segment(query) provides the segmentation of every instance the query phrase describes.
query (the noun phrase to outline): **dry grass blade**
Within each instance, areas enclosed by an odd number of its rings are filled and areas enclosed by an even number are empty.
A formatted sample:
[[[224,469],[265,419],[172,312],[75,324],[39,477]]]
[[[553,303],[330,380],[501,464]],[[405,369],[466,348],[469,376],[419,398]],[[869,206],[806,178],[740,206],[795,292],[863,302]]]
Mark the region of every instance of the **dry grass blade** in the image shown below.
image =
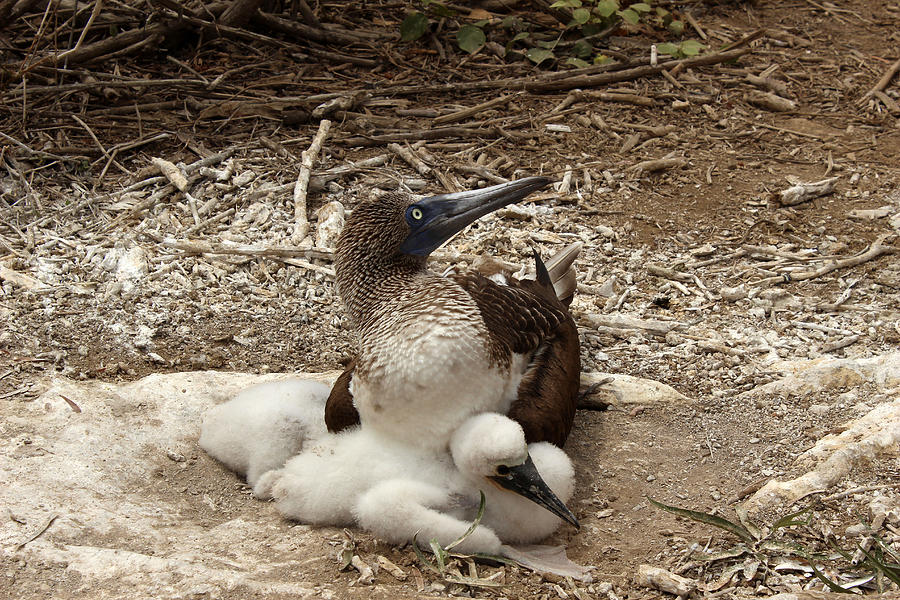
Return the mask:
[[[811,569],[814,575],[828,587],[832,592],[840,593],[853,594],[852,591],[841,586],[834,582],[819,571],[811,561],[807,560],[807,564]]]
[[[417,535],[414,535],[413,540],[413,549],[420,562],[429,570],[439,575],[443,575],[443,571],[441,570],[433,563],[427,558],[420,548],[417,542]]]
[[[718,516],[703,512],[690,510],[664,504],[654,500],[648,496],[647,498],[654,506],[671,513],[714,526],[732,533],[745,542],[752,545],[757,541],[751,533],[742,525],[733,522]]]
[[[812,517],[813,507],[807,507],[807,508],[788,514],[782,517],[772,525],[772,532],[782,528],[798,525],[808,525],[810,522]],[[797,519],[802,515],[806,515],[804,519]]]
[[[446,546],[445,550],[448,551],[452,549],[461,543],[471,535],[479,525],[484,513],[486,500],[483,491],[480,491],[480,499],[478,511],[474,520],[470,527],[458,539]]]

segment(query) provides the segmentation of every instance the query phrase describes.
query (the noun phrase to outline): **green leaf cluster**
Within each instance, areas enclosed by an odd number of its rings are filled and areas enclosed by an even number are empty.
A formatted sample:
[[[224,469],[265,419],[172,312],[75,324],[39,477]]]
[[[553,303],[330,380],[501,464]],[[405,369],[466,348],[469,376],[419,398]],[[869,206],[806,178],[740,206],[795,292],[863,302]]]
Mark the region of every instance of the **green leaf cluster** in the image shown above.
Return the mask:
[[[663,27],[676,36],[681,36],[685,25],[664,8],[651,6],[651,0],[622,4],[617,0],[556,0],[550,7],[570,11],[572,18],[565,29],[579,31],[584,37],[571,45],[571,50],[564,63],[576,67],[585,67],[606,62],[610,58],[596,52],[590,41],[591,36],[616,27],[621,24],[626,26]],[[514,15],[502,19],[501,27],[516,32],[506,46],[506,53],[514,52],[513,47],[520,43],[525,44],[524,57],[537,65],[557,61],[556,49],[559,39],[552,41],[535,40],[533,34],[523,30],[526,25]],[[458,14],[450,7],[434,0],[422,0],[422,10],[410,13],[400,25],[401,40],[410,42],[421,38],[429,29],[433,19],[453,18]],[[484,20],[460,25],[456,33],[456,43],[460,49],[471,54],[483,47],[487,39],[485,28],[490,23]],[[669,42],[657,45],[660,53],[679,58],[695,56],[706,47],[693,39],[675,43]]]
[[[415,41],[423,36],[431,25],[429,14],[438,18],[450,18],[455,16],[456,12],[451,8],[433,0],[423,0],[423,7],[426,12],[416,11],[409,14],[400,25],[401,40],[405,42]],[[486,37],[483,29],[488,21],[478,21],[473,24],[465,24],[460,27],[456,34],[458,48],[471,54],[475,52],[483,46],[486,41]]]
[[[706,46],[695,40],[686,40],[677,44],[669,43],[658,44],[657,49],[659,53],[669,55],[678,58],[686,58],[698,55]]]

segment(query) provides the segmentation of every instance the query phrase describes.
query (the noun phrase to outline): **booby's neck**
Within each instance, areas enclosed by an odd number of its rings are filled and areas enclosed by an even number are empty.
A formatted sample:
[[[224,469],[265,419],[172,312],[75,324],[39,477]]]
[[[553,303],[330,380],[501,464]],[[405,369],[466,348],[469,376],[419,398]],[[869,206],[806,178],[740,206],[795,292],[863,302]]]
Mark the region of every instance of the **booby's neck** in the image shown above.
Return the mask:
[[[336,279],[339,295],[357,327],[361,326],[383,308],[386,300],[396,297],[399,293],[409,288],[415,280],[427,274],[424,257],[419,257],[397,253],[387,256],[373,252],[361,244],[343,244],[338,247],[336,255]]]

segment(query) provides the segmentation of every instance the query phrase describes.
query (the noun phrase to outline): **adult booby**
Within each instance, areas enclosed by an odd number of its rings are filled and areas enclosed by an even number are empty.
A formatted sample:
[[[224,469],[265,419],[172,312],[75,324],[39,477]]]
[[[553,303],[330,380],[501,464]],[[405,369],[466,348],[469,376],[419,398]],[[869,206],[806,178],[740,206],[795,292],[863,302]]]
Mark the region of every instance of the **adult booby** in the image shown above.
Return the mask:
[[[357,423],[425,448],[445,448],[451,434],[468,416],[486,411],[507,414],[522,425],[528,442],[547,441],[562,447],[571,429],[579,385],[580,367],[577,328],[564,303],[559,300],[538,258],[538,281],[508,281],[506,286],[476,271],[440,277],[424,266],[429,254],[474,220],[551,183],[547,177],[531,177],[478,190],[421,198],[399,193],[363,200],[348,219],[337,245],[335,266],[339,293],[359,335],[358,356],[335,384],[326,406],[326,423],[330,431],[337,432]],[[560,272],[567,274],[580,246],[574,245],[549,262]]]

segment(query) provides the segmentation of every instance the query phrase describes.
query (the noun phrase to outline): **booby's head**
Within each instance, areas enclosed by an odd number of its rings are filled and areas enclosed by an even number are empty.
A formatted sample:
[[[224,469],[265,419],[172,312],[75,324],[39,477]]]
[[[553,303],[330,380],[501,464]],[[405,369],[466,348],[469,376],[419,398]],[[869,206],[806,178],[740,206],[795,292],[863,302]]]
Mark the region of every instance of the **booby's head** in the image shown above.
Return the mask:
[[[385,259],[408,257],[424,258],[458,232],[482,216],[522,199],[532,192],[546,186],[551,180],[545,177],[530,177],[481,189],[420,198],[409,194],[388,194],[382,197],[365,199],[356,207],[348,218],[337,245],[338,270],[342,262],[363,252],[372,258]]]
[[[471,417],[454,432],[450,446],[454,463],[462,473],[471,477],[484,478],[502,488],[527,498],[578,528],[580,524],[572,513],[543,480],[529,454],[523,430],[519,424],[505,416],[495,413],[484,413]]]

